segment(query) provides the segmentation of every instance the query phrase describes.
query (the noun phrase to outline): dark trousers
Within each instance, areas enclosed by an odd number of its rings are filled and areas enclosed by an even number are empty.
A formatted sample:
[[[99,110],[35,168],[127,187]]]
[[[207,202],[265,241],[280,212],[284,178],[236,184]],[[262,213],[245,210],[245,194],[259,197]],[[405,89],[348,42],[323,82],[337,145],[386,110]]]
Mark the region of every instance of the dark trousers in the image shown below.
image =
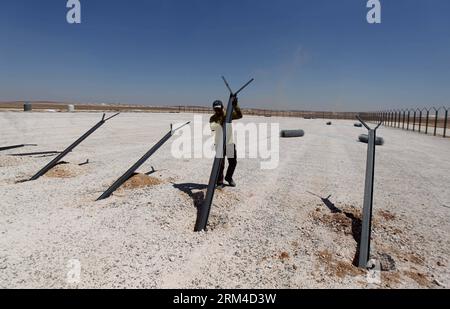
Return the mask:
[[[225,179],[231,180],[232,178],[236,168],[237,162],[237,154],[236,147],[233,143],[233,145],[229,145],[228,147],[234,147],[230,150],[226,151],[226,153],[230,153],[227,151],[232,151],[234,152],[234,156],[232,158],[227,156],[228,162],[228,167]],[[219,175],[218,182],[223,184],[224,178],[223,174],[224,170],[225,164],[225,159],[223,159],[219,171]]]

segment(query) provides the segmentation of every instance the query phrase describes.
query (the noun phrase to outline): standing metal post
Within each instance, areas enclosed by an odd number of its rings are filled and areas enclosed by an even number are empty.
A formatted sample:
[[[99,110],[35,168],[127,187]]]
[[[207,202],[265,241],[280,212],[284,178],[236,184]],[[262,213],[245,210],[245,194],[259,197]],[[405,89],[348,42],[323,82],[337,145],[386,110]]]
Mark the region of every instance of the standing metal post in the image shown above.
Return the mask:
[[[439,110],[437,109],[435,113],[435,117],[434,132],[434,136],[438,135],[437,134],[437,130],[438,114]]]
[[[419,117],[419,133],[421,133],[421,129],[422,119],[422,110],[420,110]]]
[[[102,120],[99,122],[92,128],[84,134],[72,144],[62,152],[37,173],[32,177],[29,180],[31,181],[36,180],[42,176],[46,173],[52,168],[64,157],[83,141],[93,133],[99,128],[107,121],[118,115],[120,113],[118,113],[106,119],[105,118],[105,114],[103,114]]]
[[[447,125],[448,119],[448,109],[446,109],[445,112],[444,126],[443,135],[444,139],[446,136]]]
[[[222,129],[223,132],[222,145],[218,145],[216,154],[210,176],[206,195],[201,207],[199,210],[196,222],[194,231],[198,232],[206,230],[212,203],[218,178],[219,172],[220,167],[224,160],[225,155],[226,141],[226,132],[232,122],[233,105],[233,101],[238,98],[236,96],[254,80],[253,78],[243,86],[234,94],[228,83],[224,77],[222,77],[223,80],[230,93],[226,114],[225,123]]]
[[[403,111],[403,117],[402,121],[403,119],[402,124],[402,129],[405,129],[405,111]]]
[[[427,110],[426,121],[426,127],[425,134],[428,134],[429,117],[429,110]]]
[[[371,129],[359,116],[358,119],[368,130],[368,146],[366,168],[365,184],[364,195],[363,212],[361,236],[360,239],[359,262],[358,266],[361,268],[367,268],[370,257],[370,246],[371,240],[372,220],[373,198],[374,177],[376,137],[376,132],[381,124],[380,122],[375,129]]]
[[[410,112],[408,109],[407,120],[407,131],[409,130],[409,126],[410,122],[409,124],[410,118]]]

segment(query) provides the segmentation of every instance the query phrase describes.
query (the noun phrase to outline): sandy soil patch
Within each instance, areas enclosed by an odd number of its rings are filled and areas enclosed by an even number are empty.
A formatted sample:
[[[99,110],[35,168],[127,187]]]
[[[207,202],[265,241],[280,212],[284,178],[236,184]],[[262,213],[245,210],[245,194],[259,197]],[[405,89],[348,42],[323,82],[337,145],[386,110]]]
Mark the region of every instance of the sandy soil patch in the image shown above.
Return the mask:
[[[163,182],[163,181],[155,177],[154,177],[144,174],[143,174],[138,173],[129,178],[121,187],[121,188],[129,190],[131,189],[135,189],[149,187],[159,185],[165,182]]]
[[[84,170],[84,168],[76,164],[68,163],[60,163],[48,171],[44,176],[50,178],[72,178],[82,174]]]

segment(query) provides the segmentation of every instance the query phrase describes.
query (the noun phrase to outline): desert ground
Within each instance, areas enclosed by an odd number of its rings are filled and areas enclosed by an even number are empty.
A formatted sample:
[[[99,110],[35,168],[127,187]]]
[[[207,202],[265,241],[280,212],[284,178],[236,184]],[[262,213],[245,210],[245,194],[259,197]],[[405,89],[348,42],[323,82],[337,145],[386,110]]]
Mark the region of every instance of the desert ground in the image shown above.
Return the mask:
[[[369,283],[365,272],[354,266],[361,221],[367,146],[356,139],[367,130],[352,126],[355,121],[333,120],[333,126],[326,126],[324,119],[246,117],[239,122],[279,123],[281,129],[304,129],[305,137],[280,140],[280,161],[277,169],[260,170],[260,159],[240,158],[235,176],[236,188],[227,187],[216,191],[207,232],[193,233],[198,204],[201,204],[212,167],[212,159],[176,159],[171,156],[171,139],[137,171],[144,174],[155,169],[153,173],[130,182],[108,199],[96,202],[96,198],[168,131],[170,124],[193,120],[193,114],[124,113],[108,122],[63,159],[69,164],[60,165],[36,181],[21,182],[34,174],[54,157],[36,156],[13,157],[7,154],[42,151],[61,151],[101,119],[100,113],[44,113],[2,112],[0,116],[0,146],[29,143],[39,145],[0,152],[0,288],[403,288],[450,288],[449,254],[450,250],[450,140],[391,128],[380,128],[378,134],[385,139],[385,144],[377,148],[375,174],[372,256],[382,262],[381,283]],[[68,281],[71,259],[80,261],[81,275],[79,282]]]

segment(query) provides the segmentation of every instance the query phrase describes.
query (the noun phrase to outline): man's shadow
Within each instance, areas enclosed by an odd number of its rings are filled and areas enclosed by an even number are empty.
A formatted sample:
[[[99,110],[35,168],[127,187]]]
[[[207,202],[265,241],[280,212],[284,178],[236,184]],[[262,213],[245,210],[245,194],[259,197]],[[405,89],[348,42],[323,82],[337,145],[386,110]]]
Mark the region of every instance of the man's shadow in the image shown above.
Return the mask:
[[[358,266],[360,247],[361,238],[362,220],[359,218],[355,217],[353,213],[348,212],[344,212],[340,209],[335,206],[335,204],[330,201],[331,194],[328,197],[324,198],[314,193],[308,191],[308,193],[320,198],[325,205],[331,212],[332,213],[342,213],[348,218],[352,220],[352,235],[357,244],[356,252],[353,261],[352,260],[353,265]]]
[[[178,189],[186,194],[193,199],[194,207],[198,208],[196,210],[200,210],[204,200],[205,196],[204,192],[201,190],[203,190],[209,187],[208,186],[203,184],[190,183],[186,183],[178,184],[172,183],[174,188]]]

